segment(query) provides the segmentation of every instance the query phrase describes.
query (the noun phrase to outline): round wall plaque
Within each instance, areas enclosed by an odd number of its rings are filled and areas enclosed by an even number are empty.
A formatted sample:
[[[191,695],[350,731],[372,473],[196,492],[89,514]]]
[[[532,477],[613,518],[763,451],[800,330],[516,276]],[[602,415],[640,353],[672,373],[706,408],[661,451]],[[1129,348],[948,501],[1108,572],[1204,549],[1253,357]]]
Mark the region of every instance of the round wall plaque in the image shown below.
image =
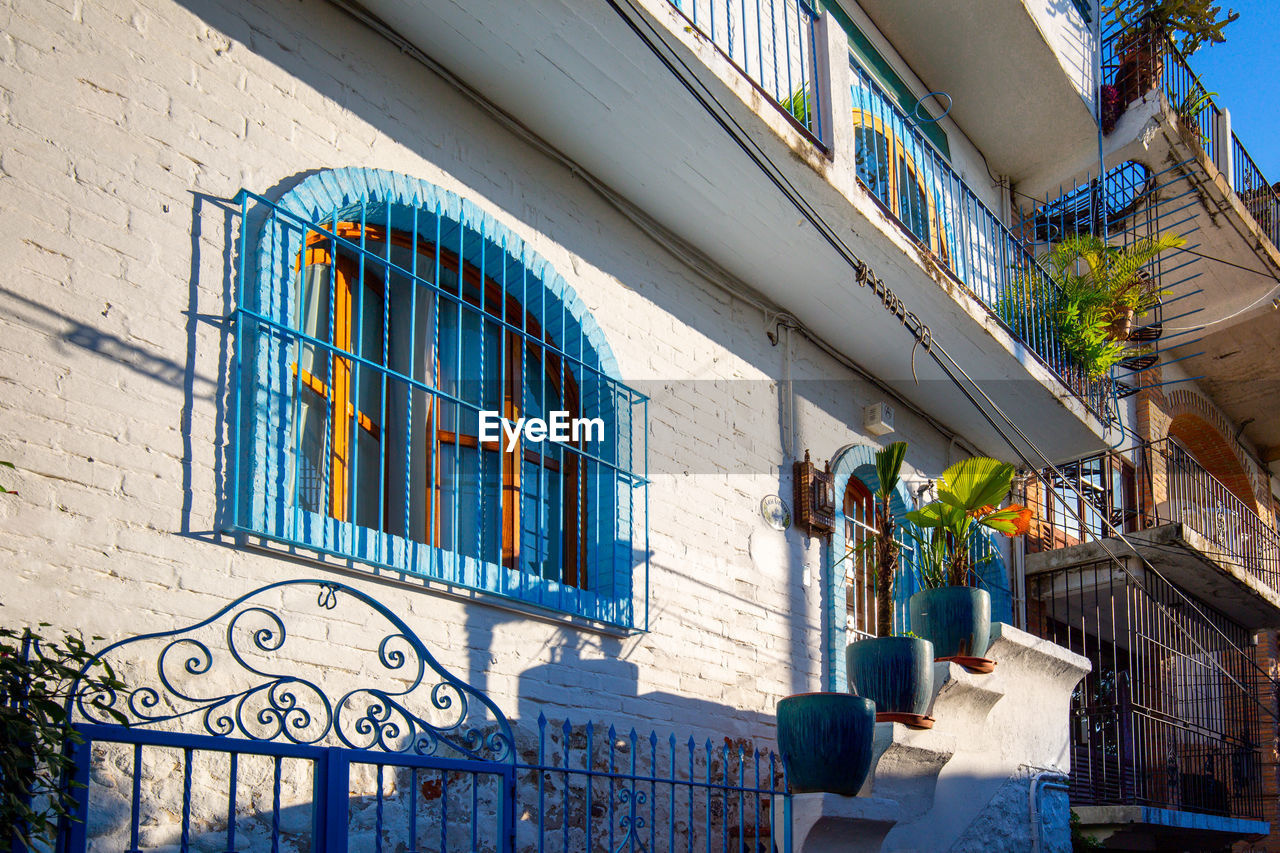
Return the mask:
[[[761,500],[760,508],[763,518],[773,528],[782,531],[788,530],[792,522],[791,510],[782,498],[776,495],[770,495]]]

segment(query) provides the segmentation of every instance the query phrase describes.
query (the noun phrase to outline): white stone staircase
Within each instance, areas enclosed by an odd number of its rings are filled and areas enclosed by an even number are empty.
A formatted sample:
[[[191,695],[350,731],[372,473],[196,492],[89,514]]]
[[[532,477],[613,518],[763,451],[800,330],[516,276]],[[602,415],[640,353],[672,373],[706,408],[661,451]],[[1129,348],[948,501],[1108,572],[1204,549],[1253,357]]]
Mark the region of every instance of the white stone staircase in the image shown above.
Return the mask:
[[[882,851],[886,853],[936,853],[973,850],[987,853],[1041,851],[1070,851],[1066,819],[1043,822],[1041,832],[1032,833],[1030,786],[1038,773],[1066,774],[1069,770],[1069,707],[1072,690],[1091,667],[1087,659],[1011,626],[996,624],[987,656],[998,663],[992,674],[976,675],[953,663],[935,663],[935,694],[930,715],[938,721],[931,730],[916,730],[897,723],[877,723],[872,774],[857,798],[818,793],[793,797],[793,850],[797,853]],[[1060,814],[1066,798],[1053,806]]]

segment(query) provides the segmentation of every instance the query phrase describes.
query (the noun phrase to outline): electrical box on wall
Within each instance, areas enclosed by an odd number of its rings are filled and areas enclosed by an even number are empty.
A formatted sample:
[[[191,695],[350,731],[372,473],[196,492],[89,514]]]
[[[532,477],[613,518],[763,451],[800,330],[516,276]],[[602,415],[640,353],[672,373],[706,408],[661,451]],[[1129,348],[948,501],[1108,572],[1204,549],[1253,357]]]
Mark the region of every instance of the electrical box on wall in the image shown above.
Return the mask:
[[[894,409],[885,402],[880,402],[864,408],[864,418],[863,427],[866,432],[875,436],[882,436],[894,432]]]
[[[829,461],[823,471],[819,471],[810,459],[809,451],[805,450],[805,459],[794,464],[794,503],[796,511],[796,524],[813,537],[833,533],[835,527],[834,484]]]

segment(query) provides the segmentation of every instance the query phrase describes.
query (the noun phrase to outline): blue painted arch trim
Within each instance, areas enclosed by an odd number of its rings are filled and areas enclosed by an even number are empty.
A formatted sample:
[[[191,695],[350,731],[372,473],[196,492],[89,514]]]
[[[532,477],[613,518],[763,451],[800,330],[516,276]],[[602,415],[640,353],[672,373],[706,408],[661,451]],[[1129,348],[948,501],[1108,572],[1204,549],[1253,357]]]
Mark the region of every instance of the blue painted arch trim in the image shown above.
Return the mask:
[[[331,221],[368,203],[393,207],[392,222],[403,226],[408,224],[407,215],[415,210],[428,211],[480,237],[480,251],[491,252],[495,246],[507,255],[506,262],[529,271],[550,298],[551,311],[562,307],[585,340],[583,360],[611,379],[621,380],[618,364],[605,336],[576,292],[552,265],[509,228],[470,200],[422,179],[386,170],[360,167],[346,167],[322,171],[308,177],[280,198],[277,206],[304,219],[318,222]],[[274,293],[280,262],[289,263],[298,250],[296,228],[281,229],[265,228],[259,232],[257,251],[258,286],[256,295],[261,306],[281,308]],[[567,347],[567,337],[560,342]]]
[[[642,397],[623,384],[615,354],[584,302],[554,267],[509,227],[466,198],[421,179],[385,170],[351,167],[313,173],[274,201],[253,196],[243,215],[245,248],[239,297],[241,316],[240,436],[244,436],[235,475],[237,487],[248,499],[237,502],[234,524],[252,533],[313,551],[519,600],[531,605],[631,628],[637,616],[632,591],[636,512],[632,493],[636,479],[646,484],[647,471],[637,471],[632,436],[644,434],[647,409],[640,410],[640,424],[635,424],[634,403]],[[592,588],[584,589],[387,532],[299,509],[290,484],[289,431],[294,419],[292,341],[297,341],[298,292],[296,266],[308,234],[345,221],[409,232],[457,255],[518,300],[568,362],[579,362],[579,405],[604,417],[611,442],[600,454],[624,473],[608,482],[598,477],[595,516],[598,557],[588,568]]]
[[[836,565],[849,547],[844,534],[846,519],[843,510],[843,497],[851,478],[856,478],[874,494],[879,485],[874,462],[875,453],[881,448],[872,445],[852,444],[839,450],[833,460],[833,477],[836,523],[826,561],[827,588],[825,597],[827,610],[828,690],[843,691],[847,688],[845,660],[846,632],[846,590],[843,568]],[[900,519],[914,504],[905,485],[900,481],[890,501],[895,517]],[[898,583],[895,592],[895,627],[905,626],[906,614],[903,584]],[[904,554],[900,577],[909,561]]]

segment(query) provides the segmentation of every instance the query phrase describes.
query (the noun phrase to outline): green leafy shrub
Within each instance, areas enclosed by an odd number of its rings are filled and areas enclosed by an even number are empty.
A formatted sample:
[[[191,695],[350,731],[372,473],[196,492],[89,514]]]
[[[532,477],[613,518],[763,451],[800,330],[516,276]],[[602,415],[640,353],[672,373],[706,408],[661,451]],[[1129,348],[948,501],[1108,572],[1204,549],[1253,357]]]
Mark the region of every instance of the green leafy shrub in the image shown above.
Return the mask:
[[[72,792],[62,784],[73,762],[65,746],[84,742],[70,726],[68,703],[74,690],[119,690],[125,687],[105,661],[96,661],[79,636],[68,634],[59,642],[50,642],[29,629],[0,628],[0,845],[18,840],[32,849],[52,846],[60,819],[70,814]],[[122,724],[127,721],[119,712],[106,708],[100,710]]]
[[[1156,32],[1170,37],[1184,56],[1189,56],[1205,44],[1225,42],[1223,29],[1241,16],[1231,8],[1224,14],[1221,6],[1215,5],[1213,0],[1129,0],[1115,0],[1103,9],[1104,17],[1114,17],[1118,24],[1126,29],[1148,27]]]

